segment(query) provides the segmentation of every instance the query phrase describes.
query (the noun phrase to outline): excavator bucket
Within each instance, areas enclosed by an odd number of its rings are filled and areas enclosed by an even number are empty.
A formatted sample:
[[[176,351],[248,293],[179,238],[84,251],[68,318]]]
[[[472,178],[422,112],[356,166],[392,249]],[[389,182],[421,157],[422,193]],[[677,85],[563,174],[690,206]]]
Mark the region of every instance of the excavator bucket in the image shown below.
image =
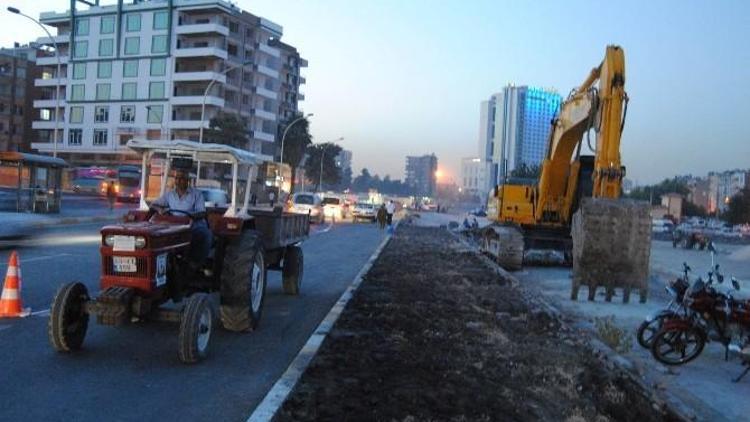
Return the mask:
[[[494,258],[497,263],[503,268],[510,271],[520,270],[522,268],[524,255],[524,239],[523,234],[517,226],[511,225],[490,225],[483,230],[482,235],[482,243],[480,249]]]
[[[621,199],[584,198],[578,211],[574,214],[571,229],[573,244],[573,273],[571,299],[577,300],[579,286],[584,285],[588,286],[589,300],[593,300],[598,286],[606,287],[606,301],[611,301],[616,288],[623,288],[623,302],[628,303],[631,290],[639,289],[640,302],[644,303],[647,299],[649,264],[651,241],[651,228],[650,207],[647,202]]]

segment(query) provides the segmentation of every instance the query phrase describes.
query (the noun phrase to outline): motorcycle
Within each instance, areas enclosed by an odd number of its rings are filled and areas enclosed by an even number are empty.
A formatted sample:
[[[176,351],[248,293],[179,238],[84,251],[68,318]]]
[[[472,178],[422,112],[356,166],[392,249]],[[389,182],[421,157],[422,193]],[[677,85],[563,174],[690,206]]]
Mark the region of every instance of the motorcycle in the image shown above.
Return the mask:
[[[686,262],[683,265],[683,275],[669,282],[665,288],[671,299],[665,308],[657,312],[646,317],[638,328],[636,337],[639,345],[646,349],[650,349],[654,336],[662,327],[664,320],[671,318],[676,318],[681,315],[685,315],[686,310],[684,309],[683,300],[684,295],[689,286],[689,274],[691,269]]]

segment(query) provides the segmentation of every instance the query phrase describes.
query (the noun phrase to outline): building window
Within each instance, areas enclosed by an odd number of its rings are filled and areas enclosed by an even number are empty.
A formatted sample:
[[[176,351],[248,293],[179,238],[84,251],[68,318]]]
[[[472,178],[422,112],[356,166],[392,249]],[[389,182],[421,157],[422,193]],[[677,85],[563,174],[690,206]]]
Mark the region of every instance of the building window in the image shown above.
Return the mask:
[[[72,85],[71,90],[71,100],[74,101],[81,101],[85,99],[85,85],[80,84],[82,85]]]
[[[164,82],[151,82],[149,85],[149,98],[154,99],[158,99],[165,98],[164,95]]]
[[[230,21],[229,26],[230,31],[233,33],[238,33],[239,31],[239,24],[236,22],[234,22]]]
[[[133,135],[129,134],[121,134],[120,136],[119,134],[119,139],[120,145],[126,145],[128,141],[133,139]]]
[[[111,78],[112,74],[112,62],[110,61],[100,61],[102,62],[98,62],[98,67],[97,74],[98,78],[102,79],[106,79]]]
[[[93,145],[98,146],[106,146],[107,144],[108,132],[106,129],[95,129],[94,132]]]
[[[103,39],[99,40],[99,56],[112,56],[113,54],[113,39]]]
[[[98,106],[96,107],[95,108],[95,120],[94,118],[95,123],[106,123],[108,122],[109,112],[109,106]]]
[[[135,120],[135,106],[131,105],[121,105],[120,123],[133,123]]]
[[[85,63],[74,63],[73,66],[73,76],[72,74],[73,79],[85,79],[86,77],[86,68],[87,64]]]
[[[83,121],[83,116],[84,112],[83,107],[71,107],[70,109],[69,122],[72,123],[82,123]]]
[[[138,72],[139,60],[124,60],[123,63],[123,77],[138,77]]]
[[[166,72],[166,58],[160,58],[158,59],[151,59],[150,72],[150,76],[164,76]]]
[[[115,21],[114,16],[102,16],[100,22],[100,34],[110,34],[114,33]]]
[[[151,53],[166,53],[167,49],[167,35],[156,35],[152,37]]]
[[[89,19],[87,18],[77,18],[76,21],[75,35],[81,36],[90,34],[89,33]]]
[[[141,31],[141,15],[134,13],[126,15],[126,30],[130,32]]]
[[[108,84],[97,84],[96,87],[96,100],[109,100],[110,98],[111,88],[111,84],[106,83]]]
[[[87,41],[76,41],[74,44],[74,58],[83,58],[87,57],[88,43]]]
[[[69,129],[68,135],[68,144],[71,145],[81,145],[82,141],[82,129]]]
[[[167,29],[168,25],[168,13],[165,11],[160,11],[158,12],[154,12],[153,19],[153,29],[158,30]]]
[[[121,99],[128,100],[137,99],[137,83],[133,82],[129,82],[127,83],[123,83],[122,86]]]
[[[161,123],[163,116],[163,105],[153,105],[151,106],[147,106],[147,123]]]
[[[124,55],[138,55],[140,52],[140,37],[129,37],[125,39],[125,46]]]

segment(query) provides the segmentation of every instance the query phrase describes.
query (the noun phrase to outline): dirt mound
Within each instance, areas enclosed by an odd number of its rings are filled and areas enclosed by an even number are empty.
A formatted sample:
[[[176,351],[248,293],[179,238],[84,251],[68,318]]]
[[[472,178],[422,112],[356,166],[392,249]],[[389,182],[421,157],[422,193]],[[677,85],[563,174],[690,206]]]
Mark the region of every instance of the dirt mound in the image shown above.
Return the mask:
[[[443,229],[401,227],[370,271],[301,380],[276,417],[277,421],[357,420],[412,421],[435,420],[468,421],[515,420],[585,421],[628,420],[648,421],[664,419],[639,392],[629,389],[624,381],[604,370],[573,333],[562,329],[554,318],[525,304],[520,292],[501,280]]]

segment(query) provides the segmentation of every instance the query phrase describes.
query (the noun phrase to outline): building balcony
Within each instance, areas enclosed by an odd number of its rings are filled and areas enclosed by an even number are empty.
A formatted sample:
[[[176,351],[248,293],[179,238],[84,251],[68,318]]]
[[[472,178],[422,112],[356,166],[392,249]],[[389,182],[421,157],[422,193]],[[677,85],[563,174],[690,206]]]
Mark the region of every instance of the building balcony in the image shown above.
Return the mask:
[[[304,94],[300,92],[299,94],[298,92],[297,99],[299,101],[303,101],[305,99],[305,95]]]
[[[261,109],[254,109],[253,112],[255,116],[262,118],[267,120],[276,121],[277,116],[275,113],[266,111]]]
[[[299,84],[302,85],[300,84],[305,84],[306,82],[306,78],[305,78],[301,76],[299,76]]]
[[[51,65],[54,66],[58,65],[56,56],[52,56],[38,57],[36,59],[36,66],[47,66]],[[60,57],[61,64],[68,64],[68,55],[64,55]]]
[[[57,100],[53,99],[43,99],[39,100],[33,100],[33,108],[55,108],[57,105]],[[59,103],[59,107],[64,107],[66,103],[65,98],[60,98]]]
[[[260,43],[258,46],[258,50],[267,54],[271,55],[272,57],[279,58],[281,54],[280,55],[280,51],[278,48],[272,47],[266,44]]]
[[[35,79],[34,84],[37,87],[56,87],[58,79],[54,77],[46,79],[40,78]],[[67,78],[65,75],[60,78],[61,85],[60,83],[61,89],[66,86]]]
[[[195,71],[193,72],[187,71],[185,72],[178,72],[173,74],[172,80],[176,82],[185,81],[208,81],[215,80],[221,83],[226,83],[226,75],[217,72],[211,71]]]
[[[43,37],[39,37],[36,41],[37,44],[44,45],[48,45],[52,46],[55,43],[60,44],[69,43],[70,39],[70,34],[65,34],[61,35],[56,35],[51,38],[47,36]]]
[[[201,126],[208,130],[209,126],[210,119],[207,115],[206,118],[202,123],[202,125],[200,120],[170,120],[170,129],[199,130]]]
[[[257,67],[257,71],[262,74],[263,74],[272,78],[278,79],[279,77],[279,72],[268,67],[263,65],[258,65]]]
[[[204,95],[189,95],[187,96],[172,96],[170,101],[173,106],[192,105],[202,105],[204,100]],[[224,108],[225,104],[225,100],[221,98],[213,95],[209,95],[205,97],[205,105],[211,105]]]
[[[53,120],[45,121],[47,120],[38,120],[32,122],[32,129],[41,129],[54,130],[56,122]],[[60,119],[57,123],[58,130],[62,130],[65,126],[65,122]]]
[[[217,33],[225,36],[229,36],[229,28],[225,26],[218,23],[203,23],[197,24],[186,24],[178,25],[175,30],[175,33],[179,35],[184,34],[196,34]]]
[[[183,57],[205,57],[209,56],[218,57],[225,60],[228,58],[228,54],[226,50],[213,46],[206,47],[184,47],[174,50],[174,56],[178,58]]]
[[[257,86],[256,91],[257,94],[262,96],[273,100],[277,100],[279,95],[275,92],[262,87],[258,87]]]
[[[275,140],[275,135],[268,133],[267,133],[260,131],[252,131],[252,138],[268,142],[274,142]]]

